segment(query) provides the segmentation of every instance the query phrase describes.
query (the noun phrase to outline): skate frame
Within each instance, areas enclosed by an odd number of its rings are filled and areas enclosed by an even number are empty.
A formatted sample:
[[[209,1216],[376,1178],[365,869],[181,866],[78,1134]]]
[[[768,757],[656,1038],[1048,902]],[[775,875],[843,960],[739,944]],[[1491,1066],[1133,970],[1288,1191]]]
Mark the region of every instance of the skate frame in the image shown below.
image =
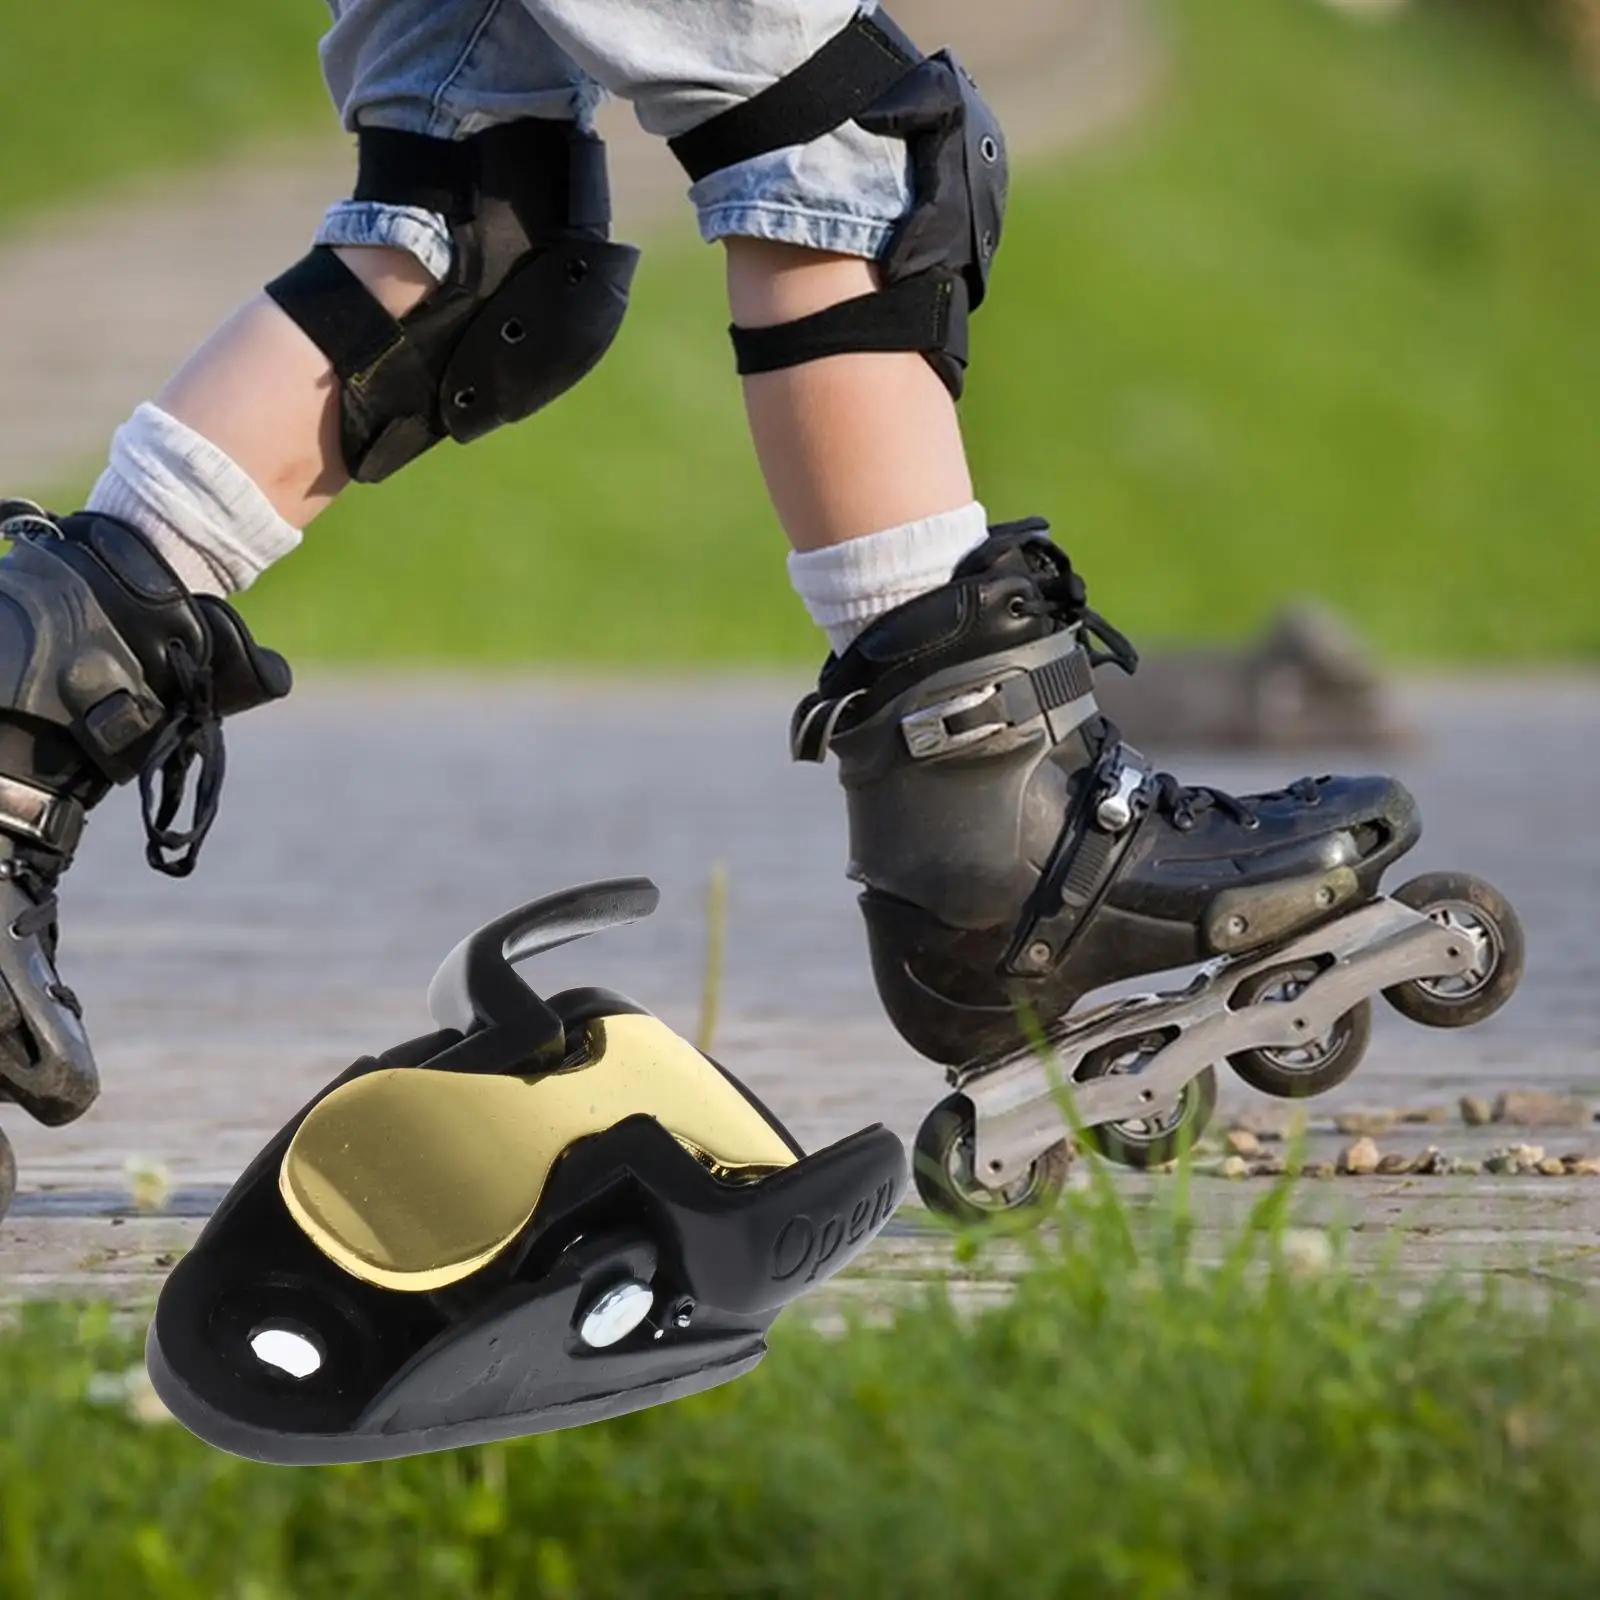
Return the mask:
[[[1297,939],[1245,957],[1222,957],[1206,965],[1186,989],[1116,1001],[1073,1018],[1049,1040],[1049,1054],[1031,1051],[995,1068],[971,1070],[954,1081],[975,1110],[974,1176],[987,1187],[1000,1188],[1020,1179],[1039,1156],[1074,1132],[1073,1118],[1083,1127],[1148,1118],[1170,1110],[1199,1072],[1249,1048],[1300,1048],[1328,1033],[1340,1016],[1374,994],[1409,980],[1463,975],[1473,968],[1474,950],[1460,935],[1392,899],[1380,899]],[[1261,1000],[1236,1008],[1232,999],[1246,979],[1275,968],[1312,962],[1324,968],[1291,1002]],[[1121,1041],[1131,1050],[1154,1033],[1168,1039],[1138,1070],[1077,1083],[1074,1077],[1090,1053]]]

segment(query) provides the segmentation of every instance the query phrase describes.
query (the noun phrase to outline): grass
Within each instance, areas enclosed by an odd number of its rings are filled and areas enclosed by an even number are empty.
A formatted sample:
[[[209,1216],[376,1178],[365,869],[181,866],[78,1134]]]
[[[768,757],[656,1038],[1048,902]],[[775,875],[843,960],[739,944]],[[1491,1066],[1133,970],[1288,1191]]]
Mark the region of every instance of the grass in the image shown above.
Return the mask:
[[[1171,82],[1152,114],[1089,152],[1020,173],[991,301],[975,322],[976,362],[965,417],[982,493],[995,517],[1049,513],[1105,613],[1145,644],[1243,638],[1293,594],[1326,596],[1394,663],[1571,663],[1600,659],[1600,623],[1588,598],[1600,582],[1600,516],[1587,397],[1600,356],[1591,285],[1600,277],[1600,215],[1592,203],[1600,111],[1540,53],[1434,6],[1383,26],[1356,25],[1307,0],[1229,8],[1181,0],[1168,7],[1175,51]],[[818,639],[785,583],[782,543],[745,438],[715,252],[668,241],[648,255],[619,348],[591,380],[535,422],[468,449],[442,448],[388,487],[353,491],[243,603],[262,636],[301,661],[637,666],[814,665]]]
[[[1600,1563],[1600,1516],[1591,1491],[1600,1460],[1600,1326],[1587,1303],[1524,1310],[1445,1284],[1407,1309],[1380,1282],[1298,1267],[1285,1221],[1291,1189],[1278,1185],[1221,1267],[1196,1267],[1180,1203],[1131,1214],[1103,1193],[1074,1197],[1003,1308],[968,1318],[936,1290],[886,1328],[858,1326],[837,1339],[780,1323],[771,1356],[752,1376],[711,1394],[606,1424],[500,1447],[358,1468],[268,1469],[212,1452],[174,1426],[140,1423],[104,1394],[138,1351],[101,1310],[35,1305],[0,1343],[0,1596],[357,1598],[364,1595],[628,1597],[997,1595],[1200,1600],[1262,1596],[1588,1596]]]
[[[1311,4],[1178,8],[1179,72],[1163,111],[1128,138],[1022,191],[1006,279],[984,333],[984,385],[974,397],[974,443],[985,474],[1015,505],[1054,507],[1105,609],[1141,635],[1234,635],[1257,625],[1283,593],[1312,590],[1330,598],[1396,660],[1596,659],[1600,629],[1583,598],[1600,582],[1600,520],[1582,399],[1600,347],[1589,284],[1600,261],[1600,212],[1578,196],[1600,158],[1600,108],[1498,35],[1428,13],[1389,28],[1352,27]],[[1026,368],[1026,397],[1002,375]]]
[[[68,0],[64,5],[7,5],[0,31],[6,82],[0,108],[0,235],[26,213],[112,188],[131,176],[217,158],[253,139],[326,127],[331,120],[313,52],[328,11],[316,0],[255,0],[248,6],[213,5],[206,0],[142,0],[133,6],[112,0]]]

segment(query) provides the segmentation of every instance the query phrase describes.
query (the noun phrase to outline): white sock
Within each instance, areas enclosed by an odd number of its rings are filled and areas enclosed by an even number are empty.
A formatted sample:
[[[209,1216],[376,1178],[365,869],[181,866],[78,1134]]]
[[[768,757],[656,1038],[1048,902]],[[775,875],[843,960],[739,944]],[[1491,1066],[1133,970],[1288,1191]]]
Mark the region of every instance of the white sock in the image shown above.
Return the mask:
[[[144,403],[114,435],[108,467],[90,495],[87,510],[122,519],[145,535],[191,591],[223,596],[246,588],[273,563],[297,547],[303,534],[281,518],[255,482],[222,450],[153,404]]]
[[[977,501],[959,509],[813,551],[789,554],[788,565],[791,582],[815,623],[825,631],[834,652],[842,654],[871,621],[948,581],[959,562],[988,536],[987,512]]]

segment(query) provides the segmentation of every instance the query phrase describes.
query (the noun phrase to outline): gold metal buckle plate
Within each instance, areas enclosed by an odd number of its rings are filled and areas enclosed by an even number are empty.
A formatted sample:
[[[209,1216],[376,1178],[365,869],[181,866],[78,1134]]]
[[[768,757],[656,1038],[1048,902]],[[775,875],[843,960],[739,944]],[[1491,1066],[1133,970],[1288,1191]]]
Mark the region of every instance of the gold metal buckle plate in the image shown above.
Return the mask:
[[[533,1216],[555,1163],[574,1142],[640,1113],[651,1116],[720,1178],[746,1182],[792,1165],[798,1159],[772,1126],[701,1053],[654,1017],[618,1014],[589,1024],[590,1057],[581,1067],[530,1077],[442,1072],[421,1068],[382,1069],[350,1081],[319,1101],[298,1129],[281,1163],[278,1188],[294,1220],[321,1251],[352,1276],[381,1287],[410,1292],[434,1291],[472,1276],[515,1240]]]

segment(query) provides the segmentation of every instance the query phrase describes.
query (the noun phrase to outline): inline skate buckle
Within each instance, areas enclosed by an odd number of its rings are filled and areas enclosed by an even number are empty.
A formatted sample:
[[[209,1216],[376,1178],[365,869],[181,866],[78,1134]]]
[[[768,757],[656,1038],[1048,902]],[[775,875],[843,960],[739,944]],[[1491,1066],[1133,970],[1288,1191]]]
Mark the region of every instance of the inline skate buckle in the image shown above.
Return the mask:
[[[1147,781],[1147,773],[1137,752],[1125,747],[1118,765],[1109,776],[1096,808],[1096,821],[1102,830],[1113,835],[1121,835],[1134,820],[1137,797]]]
[[[923,759],[968,746],[992,737],[1007,725],[1003,720],[988,720],[976,726],[952,730],[951,720],[992,702],[1000,693],[1000,683],[991,683],[981,688],[905,715],[901,721],[909,751],[914,758]]]
[[[574,1427],[678,1398],[743,1375],[765,1356],[765,1334],[783,1308],[854,1259],[885,1226],[904,1192],[908,1167],[898,1138],[876,1125],[810,1156],[736,1079],[625,996],[589,987],[541,999],[512,968],[531,955],[651,913],[659,894],[644,878],[593,885],[527,905],[477,930],[447,957],[428,992],[436,1032],[357,1062],[307,1105],[256,1157],[163,1287],[145,1347],[151,1381],[171,1413],[205,1442],[247,1458],[289,1465],[373,1461]]]

